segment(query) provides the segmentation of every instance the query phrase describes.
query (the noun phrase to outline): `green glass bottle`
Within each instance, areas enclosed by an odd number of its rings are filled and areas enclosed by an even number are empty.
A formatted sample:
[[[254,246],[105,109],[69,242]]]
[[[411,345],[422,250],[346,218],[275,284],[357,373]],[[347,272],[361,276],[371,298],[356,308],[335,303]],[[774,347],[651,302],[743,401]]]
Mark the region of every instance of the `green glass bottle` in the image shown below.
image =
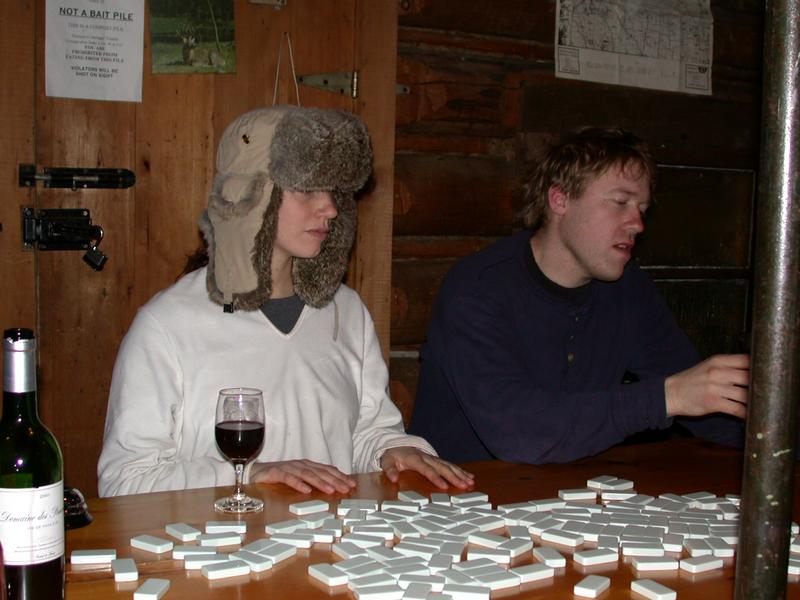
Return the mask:
[[[64,535],[63,462],[61,452],[55,438],[39,419],[37,411],[36,372],[36,341],[30,329],[9,329],[3,333],[3,404],[0,422],[0,541],[2,545],[6,586],[9,600],[51,600],[64,598]]]

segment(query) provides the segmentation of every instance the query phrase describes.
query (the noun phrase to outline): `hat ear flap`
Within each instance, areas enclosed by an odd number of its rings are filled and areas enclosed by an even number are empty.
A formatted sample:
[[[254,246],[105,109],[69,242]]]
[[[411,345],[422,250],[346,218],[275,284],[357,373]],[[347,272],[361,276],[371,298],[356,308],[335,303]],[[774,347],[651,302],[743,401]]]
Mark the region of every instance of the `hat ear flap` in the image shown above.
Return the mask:
[[[234,294],[234,310],[252,311],[257,310],[270,298],[272,287],[271,261],[273,246],[276,234],[278,219],[278,213],[282,200],[282,191],[277,186],[273,186],[269,203],[264,213],[261,227],[255,237],[251,255],[252,263],[258,279],[258,285],[254,290],[244,293]]]
[[[266,173],[256,173],[245,185],[229,186],[236,179],[220,173],[215,178],[207,210],[200,216],[199,225],[208,246],[207,290],[212,301],[223,306],[231,304],[234,309],[249,306],[261,307],[256,298],[269,298],[270,278],[266,278],[266,286],[251,253],[258,235],[263,232],[265,221],[272,208],[266,195],[270,193],[271,183]]]
[[[338,211],[337,217],[330,222],[330,232],[323,244],[320,254],[312,258],[295,258],[293,264],[293,278],[295,293],[307,304],[315,308],[321,308],[331,301],[347,270],[349,255],[355,237],[357,218],[357,208],[352,193],[333,191],[332,195]]]

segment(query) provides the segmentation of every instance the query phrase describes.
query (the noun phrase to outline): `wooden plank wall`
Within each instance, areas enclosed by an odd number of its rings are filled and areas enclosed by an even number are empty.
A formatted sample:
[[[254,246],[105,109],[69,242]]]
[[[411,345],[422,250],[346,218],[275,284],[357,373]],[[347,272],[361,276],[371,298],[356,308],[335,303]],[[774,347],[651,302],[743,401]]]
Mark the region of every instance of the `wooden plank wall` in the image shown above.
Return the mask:
[[[34,123],[35,39],[31,34],[34,28],[34,13],[25,2],[10,2],[3,6],[3,21],[14,25],[4,28],[4,35],[0,36],[0,56],[4,57],[0,71],[0,130],[3,134],[0,150],[0,189],[4,192],[0,204],[0,290],[0,330],[12,327],[36,328],[35,298],[34,252],[20,252],[21,245],[20,214],[23,207],[32,204],[30,191],[18,186],[17,165],[34,163]]]
[[[66,484],[80,488],[88,498],[96,494],[96,464],[101,446],[109,383],[117,348],[138,307],[177,278],[188,254],[199,246],[197,218],[205,206],[214,172],[214,153],[220,134],[233,117],[247,110],[272,103],[278,46],[284,32],[290,32],[297,74],[354,71],[364,63],[360,99],[301,86],[302,105],[340,108],[360,114],[370,128],[376,160],[375,186],[360,205],[361,224],[351,283],[364,295],[388,352],[390,259],[394,128],[394,77],[396,49],[397,6],[394,0],[362,2],[355,0],[294,0],[281,10],[240,0],[235,0],[237,70],[235,74],[151,74],[149,22],[145,28],[143,99],[141,103],[89,101],[47,97],[44,92],[44,0],[15,0],[9,3],[0,46],[6,58],[0,65],[2,124],[7,135],[0,157],[4,203],[0,207],[0,276],[7,282],[0,297],[2,324],[36,326],[40,343],[40,414],[59,439],[65,458]],[[78,252],[22,252],[19,236],[19,208],[25,204],[43,208],[87,207],[106,235],[100,247],[110,258],[101,274],[88,269]],[[17,189],[16,168],[21,161],[44,166],[122,167],[135,171],[137,184],[128,190]],[[287,50],[284,45],[278,103],[296,103]]]
[[[458,0],[410,0],[402,2],[398,33],[398,83],[407,89],[397,99],[391,341],[392,394],[407,420],[411,413],[418,371],[417,350],[423,341],[432,303],[442,277],[456,260],[519,228],[516,212],[523,178],[547,142],[565,130],[585,125],[617,125],[633,130],[651,143],[660,166],[657,204],[648,218],[648,229],[637,248],[637,257],[658,283],[684,328],[703,354],[743,350],[749,343],[748,319],[752,269],[753,195],[758,154],[763,1],[751,0],[711,0],[714,23],[713,95],[704,97],[558,79],[553,74],[555,1],[462,2]]]

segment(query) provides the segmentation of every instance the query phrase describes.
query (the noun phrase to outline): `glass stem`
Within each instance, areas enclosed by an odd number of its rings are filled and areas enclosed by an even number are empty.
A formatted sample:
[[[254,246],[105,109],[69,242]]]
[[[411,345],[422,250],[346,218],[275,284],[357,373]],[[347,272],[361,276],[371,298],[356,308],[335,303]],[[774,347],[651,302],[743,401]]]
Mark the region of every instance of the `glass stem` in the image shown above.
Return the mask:
[[[234,501],[239,502],[243,501],[245,497],[243,490],[243,479],[244,463],[238,462],[234,463],[235,471],[235,481],[234,492],[232,498]]]

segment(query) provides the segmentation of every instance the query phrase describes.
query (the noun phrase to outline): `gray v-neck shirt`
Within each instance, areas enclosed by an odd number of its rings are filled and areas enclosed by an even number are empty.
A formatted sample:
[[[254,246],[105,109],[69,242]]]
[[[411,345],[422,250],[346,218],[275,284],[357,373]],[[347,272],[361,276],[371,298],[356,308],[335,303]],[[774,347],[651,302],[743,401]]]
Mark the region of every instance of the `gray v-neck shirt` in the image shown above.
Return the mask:
[[[267,300],[261,307],[261,310],[264,314],[282,333],[287,334],[292,330],[299,318],[305,304],[296,294],[286,298],[272,299]]]

